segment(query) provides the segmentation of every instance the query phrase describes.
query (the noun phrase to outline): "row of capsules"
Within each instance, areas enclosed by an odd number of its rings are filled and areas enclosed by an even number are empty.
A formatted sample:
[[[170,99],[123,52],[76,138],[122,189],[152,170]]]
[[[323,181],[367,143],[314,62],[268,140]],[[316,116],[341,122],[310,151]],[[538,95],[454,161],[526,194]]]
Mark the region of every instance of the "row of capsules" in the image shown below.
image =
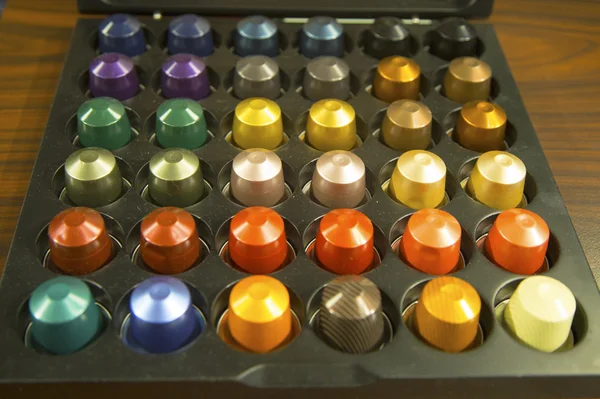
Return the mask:
[[[230,185],[231,197],[246,207],[231,219],[228,241],[222,255],[231,264],[253,275],[237,282],[230,293],[228,309],[219,322],[219,336],[239,349],[260,353],[269,352],[289,342],[301,327],[291,309],[287,287],[268,275],[291,260],[283,220],[272,208],[285,194],[281,159],[271,151],[282,142],[281,114],[276,104],[267,98],[244,99],[235,110],[232,142],[244,150],[233,160]],[[328,344],[346,353],[364,353],[380,348],[390,335],[378,287],[361,274],[377,264],[373,223],[356,208],[365,194],[365,165],[351,150],[356,138],[355,111],[340,98],[327,98],[312,105],[306,128],[306,141],[325,153],[317,160],[309,193],[318,203],[333,209],[321,219],[314,243],[307,248],[308,255],[325,269],[340,275],[324,287],[315,330]],[[135,70],[132,64],[97,85],[101,63],[123,65],[121,52],[133,56],[131,48],[144,49],[131,38],[142,41],[143,35],[125,30],[141,26],[129,16],[115,15],[104,21],[99,32],[101,56],[90,67],[90,88],[93,99],[83,104],[78,113],[78,136],[83,149],[73,153],[65,163],[65,194],[75,206],[54,217],[48,229],[50,258],[54,266],[67,275],[85,275],[107,264],[114,250],[101,215],[91,208],[114,202],[121,189],[121,177],[112,150],[121,147],[132,138],[122,100],[133,95],[121,77]],[[460,264],[461,225],[452,215],[437,208],[445,204],[446,167],[442,159],[427,150],[431,137],[431,112],[418,100],[419,67],[407,58],[392,56],[380,62],[373,86],[374,96],[391,103],[381,126],[384,143],[403,152],[385,189],[392,198],[414,210],[394,251],[411,267],[433,276],[452,273]],[[491,77],[489,66],[473,57],[452,60],[444,82],[445,94],[464,104],[453,133],[459,144],[482,153],[464,187],[475,200],[502,211],[480,244],[487,257],[498,266],[517,274],[532,275],[544,270],[550,231],[540,216],[522,208],[526,166],[515,156],[502,150],[507,118],[498,106],[488,102]],[[204,195],[199,159],[188,150],[202,146],[208,135],[202,107],[192,100],[205,93],[206,81],[173,80],[169,73],[180,69],[176,58],[163,71],[163,95],[176,98],[164,102],[157,111],[156,139],[164,149],[149,161],[148,197],[160,207],[145,217],[140,226],[139,255],[146,266],[158,274],[171,275],[190,269],[206,250],[201,243],[193,216],[182,208],[197,202]],[[173,277],[162,276],[150,278],[133,289],[123,339],[130,347],[147,352],[162,353],[180,349],[200,334],[205,325],[186,285]],[[61,276],[39,286],[29,299],[31,341],[44,351],[68,354],[87,345],[101,330],[101,313],[87,285],[76,278]],[[427,282],[406,323],[425,342],[448,353],[470,349],[481,339],[479,329],[481,300],[475,288],[462,279],[443,275]],[[541,275],[524,278],[502,311],[501,320],[521,343],[549,353],[568,345],[576,303],[571,291],[559,281]],[[205,34],[180,39],[172,28],[186,22],[187,29],[211,32],[207,21],[193,15],[174,20],[168,37],[170,53],[185,51],[185,59],[197,61],[191,53],[207,55]],[[251,17],[239,22],[237,46],[272,57],[264,40],[271,25],[264,17]],[[467,39],[439,48],[457,55],[474,55],[475,49]],[[397,51],[393,40],[384,39],[377,51]],[[452,24],[438,27],[440,37],[447,37],[452,29],[465,33]],[[322,91],[344,95],[339,86]],[[242,29],[250,21],[262,29]],[[244,98],[257,91],[241,91],[235,93]],[[311,19],[304,27],[328,19]],[[389,23],[389,19],[381,19],[373,28]],[[261,37],[249,39],[250,33],[259,31]],[[413,80],[397,81],[409,73]],[[316,49],[315,43],[300,48]]]

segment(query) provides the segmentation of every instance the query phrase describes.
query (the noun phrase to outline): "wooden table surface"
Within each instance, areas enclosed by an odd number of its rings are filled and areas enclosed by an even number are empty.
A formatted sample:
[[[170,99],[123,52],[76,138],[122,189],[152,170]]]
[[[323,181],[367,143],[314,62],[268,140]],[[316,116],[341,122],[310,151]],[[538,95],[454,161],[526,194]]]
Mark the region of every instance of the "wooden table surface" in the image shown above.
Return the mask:
[[[600,247],[598,241],[600,226],[600,87],[600,2],[589,0],[496,0],[495,10],[490,20],[494,25],[572,219],[596,278],[600,282]],[[74,24],[78,16],[74,1],[9,0],[0,27],[0,273],[3,268],[44,128]]]

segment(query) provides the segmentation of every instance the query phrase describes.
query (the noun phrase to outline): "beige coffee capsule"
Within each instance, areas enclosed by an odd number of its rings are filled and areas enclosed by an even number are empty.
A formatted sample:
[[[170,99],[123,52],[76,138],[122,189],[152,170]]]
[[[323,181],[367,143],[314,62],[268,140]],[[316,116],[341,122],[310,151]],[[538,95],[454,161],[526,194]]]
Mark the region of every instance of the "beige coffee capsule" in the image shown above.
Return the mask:
[[[576,309],[576,301],[570,289],[558,280],[545,276],[532,276],[523,280],[517,287],[510,299],[504,311],[504,320],[507,326],[517,338],[531,347],[544,352],[552,352],[560,348],[568,339]]]

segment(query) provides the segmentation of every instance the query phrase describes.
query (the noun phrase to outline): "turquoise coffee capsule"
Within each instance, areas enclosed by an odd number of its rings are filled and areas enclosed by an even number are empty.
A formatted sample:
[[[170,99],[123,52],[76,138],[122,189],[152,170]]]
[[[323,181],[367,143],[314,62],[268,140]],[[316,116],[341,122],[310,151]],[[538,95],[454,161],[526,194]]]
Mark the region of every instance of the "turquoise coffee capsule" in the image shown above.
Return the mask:
[[[156,137],[158,144],[164,148],[177,148],[194,149],[202,146],[207,140],[208,135],[207,126],[202,106],[198,103],[190,99],[178,98],[166,101],[159,106],[156,116]]]
[[[66,276],[61,276],[49,280],[37,287],[31,296],[28,303],[31,320],[31,337],[33,344],[49,352],[56,354],[69,354],[81,349],[93,340],[98,334],[102,327],[102,315],[87,284],[77,278]]]
[[[98,97],[84,102],[79,108],[77,114],[77,129],[81,145],[85,147],[98,147],[110,150],[114,150],[122,147],[130,141],[132,136],[130,123],[124,106],[118,100],[107,97]]]

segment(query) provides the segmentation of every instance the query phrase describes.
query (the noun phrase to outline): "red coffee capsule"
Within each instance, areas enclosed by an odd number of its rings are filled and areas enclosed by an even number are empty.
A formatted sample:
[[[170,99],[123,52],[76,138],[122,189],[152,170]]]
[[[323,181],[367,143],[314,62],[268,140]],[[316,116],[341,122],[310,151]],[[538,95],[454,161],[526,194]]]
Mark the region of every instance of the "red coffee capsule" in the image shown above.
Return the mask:
[[[414,268],[428,274],[441,275],[451,272],[457,265],[460,255],[461,227],[458,221],[449,213],[436,209],[422,209],[413,214],[409,219],[400,244],[400,251],[405,260]]]
[[[359,274],[365,271],[373,262],[374,250],[374,227],[369,218],[359,211],[352,209],[337,209],[329,212],[321,220],[315,243],[315,255],[319,262],[327,269],[335,273],[344,275],[349,274]]]
[[[48,229],[48,234],[51,259],[55,266],[63,272],[70,275],[85,275],[98,269],[108,262],[111,256],[112,248],[111,240],[107,232],[103,218],[98,212],[92,209],[83,207],[74,207],[61,212],[52,219]]]
[[[143,219],[140,229],[140,255],[145,264],[157,273],[169,275],[181,273],[192,267],[199,257],[201,252],[201,243],[199,238],[195,221],[192,215],[184,209],[173,207],[165,207],[154,210]]]
[[[283,219],[278,213],[271,209],[263,207],[249,207],[239,212],[231,219],[228,245],[230,258],[236,265],[249,273],[256,274],[268,274],[279,268],[286,261],[288,250],[287,241]]]
[[[485,241],[485,251],[488,258],[497,265],[511,272],[526,275],[534,274],[541,268],[544,262],[550,235],[549,229],[545,221],[535,213],[524,209],[508,209],[499,214],[491,228]]]

